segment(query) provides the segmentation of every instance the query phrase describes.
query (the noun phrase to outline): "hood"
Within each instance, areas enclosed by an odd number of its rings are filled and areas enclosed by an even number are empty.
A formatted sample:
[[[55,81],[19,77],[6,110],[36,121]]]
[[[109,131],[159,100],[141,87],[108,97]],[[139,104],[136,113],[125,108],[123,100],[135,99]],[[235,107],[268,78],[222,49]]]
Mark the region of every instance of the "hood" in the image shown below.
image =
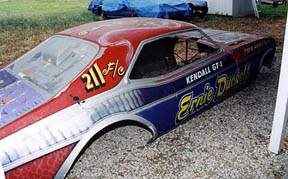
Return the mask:
[[[43,96],[38,92],[34,89],[26,84],[22,81],[19,80],[7,71],[5,70],[1,70],[0,73],[0,128],[1,128],[16,119],[22,116],[45,102],[45,100]]]
[[[234,32],[219,30],[204,29],[206,30],[202,30],[215,41],[221,43],[228,44],[226,45],[233,44],[235,42],[240,42],[246,41],[246,39],[252,38],[256,38],[258,37],[253,35],[242,33]]]

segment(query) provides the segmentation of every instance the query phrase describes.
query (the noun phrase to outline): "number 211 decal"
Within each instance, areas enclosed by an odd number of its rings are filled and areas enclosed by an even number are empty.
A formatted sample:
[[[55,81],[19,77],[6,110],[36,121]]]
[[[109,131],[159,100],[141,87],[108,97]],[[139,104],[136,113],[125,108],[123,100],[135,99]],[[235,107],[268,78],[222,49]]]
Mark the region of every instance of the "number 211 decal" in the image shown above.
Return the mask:
[[[112,77],[114,80],[116,73],[118,76],[122,76],[125,74],[125,70],[123,66],[118,66],[119,62],[119,60],[116,60],[116,62],[108,62],[107,67],[108,68],[104,69],[101,71],[97,63],[96,63],[89,69],[88,73],[83,74],[81,77],[82,81],[87,84],[86,85],[85,89],[89,92],[94,91],[92,90],[97,89],[101,86],[105,86],[106,82],[104,78],[104,76],[106,76],[111,72],[113,72]]]

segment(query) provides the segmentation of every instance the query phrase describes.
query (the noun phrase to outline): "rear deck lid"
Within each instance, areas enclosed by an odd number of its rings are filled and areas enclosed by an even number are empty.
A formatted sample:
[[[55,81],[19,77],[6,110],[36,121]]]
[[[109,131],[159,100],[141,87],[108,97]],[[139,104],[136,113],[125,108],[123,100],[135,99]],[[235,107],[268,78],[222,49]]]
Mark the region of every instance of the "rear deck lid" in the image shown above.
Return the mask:
[[[245,41],[250,38],[256,38],[256,36],[244,33],[234,32],[219,30],[204,29],[206,30],[202,30],[215,41],[219,43],[223,43],[230,46],[232,44],[236,43],[238,44]]]

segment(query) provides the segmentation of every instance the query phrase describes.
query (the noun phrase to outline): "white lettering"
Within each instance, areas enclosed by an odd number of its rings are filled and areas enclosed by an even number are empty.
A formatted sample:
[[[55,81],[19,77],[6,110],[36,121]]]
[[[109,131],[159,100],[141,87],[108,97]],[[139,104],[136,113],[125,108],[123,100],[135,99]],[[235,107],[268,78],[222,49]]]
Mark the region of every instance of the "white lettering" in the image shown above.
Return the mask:
[[[197,80],[210,74],[211,73],[210,66],[212,69],[212,71],[217,71],[217,70],[222,68],[223,67],[222,62],[223,61],[219,61],[214,63],[213,64],[198,71],[186,77],[186,81],[187,85],[190,84],[196,80]]]
[[[186,83],[189,84],[195,81],[196,80],[201,78],[211,73],[210,67],[207,67],[203,69],[198,71],[197,72],[192,74],[192,75],[186,77]]]

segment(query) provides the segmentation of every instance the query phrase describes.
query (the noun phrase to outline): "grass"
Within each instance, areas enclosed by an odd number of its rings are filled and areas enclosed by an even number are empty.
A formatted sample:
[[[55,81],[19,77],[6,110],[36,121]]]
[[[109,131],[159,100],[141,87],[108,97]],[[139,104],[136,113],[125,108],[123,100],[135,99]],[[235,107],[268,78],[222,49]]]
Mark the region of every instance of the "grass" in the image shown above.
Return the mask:
[[[284,6],[280,5],[276,8],[275,9],[272,5],[262,4],[261,7],[262,12],[261,15],[261,19],[270,19],[274,18],[279,19],[286,18],[287,16],[288,4],[287,7],[282,7]],[[213,23],[229,21],[233,20],[234,21],[241,21],[244,19],[251,19],[251,18],[255,20],[255,19],[254,15],[243,17],[236,17],[238,18],[227,16],[209,15],[207,15],[203,17],[194,17],[191,22],[201,23],[202,22],[208,22]]]
[[[82,11],[83,10],[87,10],[87,8],[91,0],[7,0],[9,1],[0,2],[0,17],[7,16],[23,16],[30,17],[42,15],[46,15],[68,13],[78,13]]]
[[[68,28],[93,21],[94,15],[87,10],[90,0],[9,0],[9,1],[0,2],[0,62],[2,67],[29,50],[51,35]]]
[[[252,34],[264,37],[271,36],[275,38],[277,46],[282,48],[284,40],[284,35],[286,24],[287,11],[287,7],[284,7],[279,5],[278,8],[273,8],[272,5],[267,5],[263,4],[262,7],[262,13],[260,18],[258,20],[254,15],[243,17],[236,17],[224,16],[208,15],[202,18],[197,17],[193,18],[190,22],[202,28],[216,29],[220,29],[230,31],[246,33]]]
[[[6,65],[44,40],[48,37],[67,28],[90,22],[94,20],[94,15],[86,9],[91,1],[92,0],[4,0],[6,1],[0,0],[0,68]],[[271,35],[275,36],[278,41],[282,41],[284,34],[287,9],[281,6],[274,8],[270,5],[262,5],[262,18],[258,19],[254,17],[248,17],[236,18],[210,15],[203,18],[192,18],[190,22],[204,28],[220,29],[234,31],[250,33],[262,36],[267,36]]]
[[[262,16],[265,17],[269,17],[282,18],[286,18],[287,16],[287,7],[282,7],[284,6],[280,5],[276,8],[275,8],[271,5],[262,5]]]

